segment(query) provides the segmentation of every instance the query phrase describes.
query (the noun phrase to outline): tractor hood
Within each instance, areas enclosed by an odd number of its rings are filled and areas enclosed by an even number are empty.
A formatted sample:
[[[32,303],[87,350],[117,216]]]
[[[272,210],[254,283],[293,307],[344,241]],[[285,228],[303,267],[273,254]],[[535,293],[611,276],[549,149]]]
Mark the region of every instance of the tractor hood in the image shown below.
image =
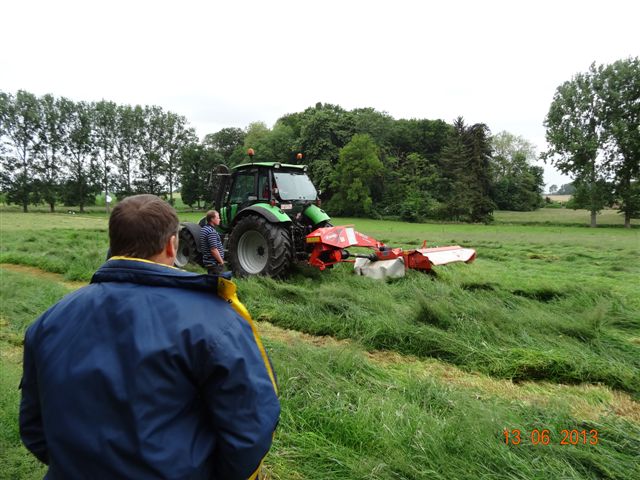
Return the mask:
[[[312,225],[317,225],[323,222],[329,221],[330,219],[329,215],[323,210],[317,206],[312,204],[305,209],[303,213],[310,221]]]

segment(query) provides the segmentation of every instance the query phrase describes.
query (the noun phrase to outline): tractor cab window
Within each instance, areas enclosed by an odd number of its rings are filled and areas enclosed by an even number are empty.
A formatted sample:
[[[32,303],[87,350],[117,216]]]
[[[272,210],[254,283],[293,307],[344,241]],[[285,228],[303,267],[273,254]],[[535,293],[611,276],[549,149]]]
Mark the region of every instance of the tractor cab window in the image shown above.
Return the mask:
[[[237,175],[229,193],[229,204],[241,204],[256,199],[255,192],[255,171],[241,172]]]
[[[269,177],[269,171],[265,170],[261,170],[258,177],[258,198],[262,200],[269,200],[271,191],[270,192]]]
[[[279,195],[282,200],[302,200],[315,201],[317,198],[317,192],[312,182],[304,172],[287,172],[279,171],[278,173],[274,172],[275,181],[278,187],[278,191]]]

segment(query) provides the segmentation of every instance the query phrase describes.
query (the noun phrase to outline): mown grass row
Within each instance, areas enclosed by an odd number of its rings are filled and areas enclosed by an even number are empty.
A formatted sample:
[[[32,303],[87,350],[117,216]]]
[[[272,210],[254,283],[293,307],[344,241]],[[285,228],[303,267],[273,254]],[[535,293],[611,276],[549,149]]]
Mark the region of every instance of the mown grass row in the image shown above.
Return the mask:
[[[410,272],[406,278],[389,284],[372,284],[370,279],[356,277],[343,269],[331,273],[329,278],[319,276],[312,280],[300,275],[297,282],[284,283],[268,279],[253,279],[240,283],[242,297],[257,318],[285,327],[313,334],[355,339],[368,349],[383,349],[425,357],[434,357],[468,369],[518,381],[534,379],[566,383],[594,382],[601,383],[637,394],[640,390],[638,345],[631,342],[640,327],[637,312],[627,310],[622,299],[609,294],[593,295],[589,292],[567,293],[569,299],[542,301],[530,298],[549,292],[535,289],[511,291],[497,287],[493,290],[476,289],[477,284],[456,284],[442,275],[435,282],[416,272]]]
[[[283,413],[272,450],[267,458],[266,469],[273,479],[372,479],[559,478],[634,478],[637,473],[637,453],[640,448],[640,424],[612,413],[586,418],[575,414],[569,399],[562,396],[551,402],[533,402],[524,395],[522,399],[509,398],[437,376],[414,361],[374,362],[357,345],[332,342],[319,346],[269,333],[274,329],[269,327],[263,336],[278,375]],[[0,382],[0,479],[41,479],[45,469],[20,445],[17,426],[18,386],[21,369],[21,341],[24,329],[36,316],[68,291],[60,283],[0,268],[1,287],[0,292],[0,352],[2,359]],[[598,432],[598,444],[561,445],[563,428]],[[504,429],[522,431],[522,442],[518,445],[505,445]],[[549,445],[533,445],[531,433],[549,429]],[[591,400],[597,403],[606,402],[607,390],[602,388]]]
[[[467,391],[399,367],[387,369],[374,365],[358,350],[332,348],[318,349],[302,344],[291,346],[267,342],[281,377],[283,416],[270,462],[278,478],[406,478],[414,479],[441,478],[632,478],[637,470],[635,449],[640,448],[638,425],[615,417],[607,417],[591,422],[574,418],[564,409],[527,405],[522,402],[508,402],[500,398],[488,397],[481,400]],[[560,443],[562,429],[596,430],[604,438],[602,447],[581,445],[568,448]],[[506,446],[502,431],[519,429],[525,437],[523,444]],[[531,438],[532,431],[544,428],[552,433],[549,445],[533,445]]]

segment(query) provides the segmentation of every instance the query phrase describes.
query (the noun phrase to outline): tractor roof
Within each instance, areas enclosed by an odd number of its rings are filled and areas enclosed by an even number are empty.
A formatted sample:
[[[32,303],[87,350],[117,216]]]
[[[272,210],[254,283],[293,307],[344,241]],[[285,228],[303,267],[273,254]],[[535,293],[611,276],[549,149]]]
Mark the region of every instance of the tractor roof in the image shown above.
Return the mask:
[[[304,171],[308,170],[306,165],[302,165],[286,164],[278,162],[255,162],[253,163],[248,163],[242,164],[232,167],[232,170],[240,170],[257,166],[259,166],[277,169],[281,168],[288,169],[294,169]]]

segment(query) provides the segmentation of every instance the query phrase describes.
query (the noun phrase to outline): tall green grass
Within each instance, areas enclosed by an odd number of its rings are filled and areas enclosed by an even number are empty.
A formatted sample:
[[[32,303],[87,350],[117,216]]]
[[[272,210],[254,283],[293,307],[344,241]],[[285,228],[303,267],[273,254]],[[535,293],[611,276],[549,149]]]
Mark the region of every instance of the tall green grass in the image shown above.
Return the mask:
[[[105,260],[108,247],[108,238],[106,229],[95,230],[91,229],[84,229],[44,228],[39,230],[11,230],[3,231],[0,246],[0,263],[8,263],[32,266],[50,272],[63,274],[67,280],[89,280],[94,272]]]
[[[357,479],[576,478],[635,478],[637,471],[637,453],[640,448],[640,425],[616,414],[603,414],[596,419],[578,417],[573,413],[570,400],[561,396],[554,402],[533,403],[523,387],[523,399],[504,398],[492,392],[436,376],[414,361],[374,362],[356,345],[331,344],[319,346],[301,341],[299,337],[270,337],[271,327],[263,337],[277,373],[281,391],[282,417],[265,469],[273,479]],[[3,356],[0,397],[0,479],[41,479],[45,470],[20,444],[17,426],[18,384],[20,376],[20,337],[33,318],[68,291],[58,282],[0,268],[1,290],[0,317],[4,320],[0,328],[0,351]],[[598,430],[599,444],[560,445],[562,429]],[[549,445],[533,445],[530,433],[547,428],[552,436]],[[505,445],[504,429],[522,431],[522,444]]]
[[[44,476],[45,470],[34,457],[30,455],[20,442],[18,427],[18,410],[20,395],[18,388],[22,372],[22,348],[25,329],[50,306],[62,297],[68,290],[59,284],[8,271],[0,268],[0,440],[0,479],[12,480],[17,479],[40,478]]]
[[[602,418],[596,422],[575,418],[563,407],[540,407],[489,396],[480,399],[463,388],[455,387],[405,368],[402,364],[387,368],[372,364],[357,349],[333,347],[319,349],[300,343],[289,345],[276,342],[268,343],[281,384],[283,413],[273,452],[268,459],[274,478],[372,479],[579,478],[633,478],[637,472],[637,452],[640,447],[640,429],[638,425],[612,416]],[[562,429],[597,430],[602,440],[599,445],[560,446]],[[548,429],[552,435],[549,445],[532,445],[531,433],[535,430]],[[521,445],[506,445],[502,431],[520,429],[524,439]]]
[[[451,266],[435,280],[419,272],[409,272],[405,278],[389,283],[374,283],[369,279],[355,276],[343,266],[327,274],[311,277],[301,274],[286,282],[263,278],[253,278],[239,283],[242,298],[256,317],[283,327],[302,331],[315,335],[331,335],[339,338],[356,340],[368,349],[390,350],[422,357],[434,357],[468,369],[518,381],[533,379],[567,383],[591,382],[604,384],[638,394],[640,390],[640,358],[638,346],[631,341],[640,329],[638,309],[629,309],[622,296],[598,290],[597,286],[589,290],[567,286],[544,287],[512,281],[478,282],[464,279],[469,273],[465,269],[482,269],[481,262],[474,266]]]

